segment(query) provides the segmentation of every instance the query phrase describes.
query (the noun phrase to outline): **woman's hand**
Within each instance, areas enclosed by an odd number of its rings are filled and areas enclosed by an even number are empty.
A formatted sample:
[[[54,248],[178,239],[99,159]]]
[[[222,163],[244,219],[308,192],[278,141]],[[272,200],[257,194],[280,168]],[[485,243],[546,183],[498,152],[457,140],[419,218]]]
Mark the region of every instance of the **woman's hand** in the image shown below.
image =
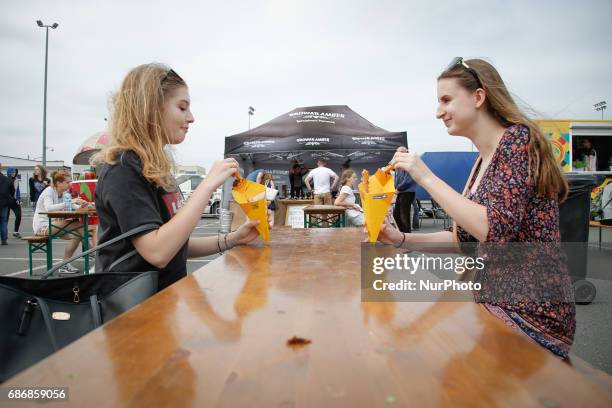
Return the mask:
[[[84,200],[80,198],[74,198],[73,200],[73,204],[74,203],[81,207],[81,208],[86,207],[88,203]]]
[[[424,184],[429,180],[435,177],[433,173],[421,159],[417,153],[413,152],[396,152],[390,164],[394,166],[395,170],[401,170],[409,173],[413,180],[420,185]]]
[[[404,239],[404,233],[395,228],[390,225],[385,223],[381,228],[378,237],[378,241],[386,244],[390,244],[394,246],[398,246]]]
[[[203,182],[208,186],[214,191],[225,182],[228,178],[234,174],[239,171],[239,166],[237,161],[232,158],[228,158],[220,161],[216,161],[210,169]]]
[[[244,245],[249,243],[256,239],[259,235],[259,233],[256,229],[260,222],[261,221],[251,221],[246,222],[242,225],[234,232],[229,233],[228,237],[233,245]]]

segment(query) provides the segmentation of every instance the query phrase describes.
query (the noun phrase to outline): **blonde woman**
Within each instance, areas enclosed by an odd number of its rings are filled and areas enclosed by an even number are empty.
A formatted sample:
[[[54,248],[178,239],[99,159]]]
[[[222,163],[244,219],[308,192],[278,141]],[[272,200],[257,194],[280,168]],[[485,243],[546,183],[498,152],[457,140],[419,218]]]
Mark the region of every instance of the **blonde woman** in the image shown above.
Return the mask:
[[[52,211],[59,211],[64,210],[64,193],[69,193],[70,183],[70,175],[62,171],[56,171],[51,174],[52,182],[50,188],[45,188],[37,198],[35,212],[33,218],[33,230],[35,235],[49,235],[49,220],[48,216],[41,213]],[[81,241],[75,236],[71,234],[65,234],[61,238],[68,240],[64,253],[63,260],[69,259],[73,255]],[[68,228],[72,229],[84,225],[77,219],[57,219],[52,222],[53,234],[63,228]],[[73,274],[79,272],[78,268],[69,263],[57,270],[61,274]],[[87,202],[79,198],[74,198],[72,202],[74,206],[86,206]],[[79,235],[83,233],[83,230],[78,230]]]
[[[351,169],[346,169],[341,176],[341,188],[337,197],[333,205],[346,207],[346,214],[348,226],[354,226],[358,227],[364,225],[364,220],[363,209],[357,204],[353,189],[356,184],[358,179],[356,173]]]
[[[107,147],[92,159],[93,165],[102,165],[94,197],[99,218],[98,240],[101,244],[136,227],[146,224],[154,224],[150,231],[100,250],[96,262],[96,272],[159,270],[159,290],[186,276],[186,261],[188,257],[200,257],[223,251],[236,245],[250,242],[258,236],[255,227],[258,222],[247,222],[234,232],[210,237],[189,238],[213,192],[238,170],[238,164],[233,158],[215,162],[188,201],[184,202],[172,175],[173,162],[165,147],[183,142],[194,119],[190,109],[191,100],[186,82],[173,70],[163,64],[147,64],[136,67],[128,73],[115,97],[111,122],[111,139]]]

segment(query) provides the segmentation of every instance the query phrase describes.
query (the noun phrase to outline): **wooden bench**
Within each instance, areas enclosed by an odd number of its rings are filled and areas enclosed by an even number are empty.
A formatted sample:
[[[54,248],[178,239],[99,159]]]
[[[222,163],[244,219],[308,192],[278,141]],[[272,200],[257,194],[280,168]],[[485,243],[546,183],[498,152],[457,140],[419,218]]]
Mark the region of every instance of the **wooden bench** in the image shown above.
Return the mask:
[[[48,236],[37,235],[35,236],[30,236],[22,237],[22,240],[29,242],[28,243],[29,273],[31,277],[33,273],[33,261],[32,257],[33,253],[38,252],[44,252],[47,257],[47,261],[49,261],[50,252],[48,250],[49,240]]]
[[[591,227],[599,228],[599,233],[598,237],[599,249],[601,249],[602,237],[602,229],[605,228],[612,228],[612,226],[608,225],[604,225],[600,223],[602,222],[596,221],[590,221],[589,224],[590,228]]]

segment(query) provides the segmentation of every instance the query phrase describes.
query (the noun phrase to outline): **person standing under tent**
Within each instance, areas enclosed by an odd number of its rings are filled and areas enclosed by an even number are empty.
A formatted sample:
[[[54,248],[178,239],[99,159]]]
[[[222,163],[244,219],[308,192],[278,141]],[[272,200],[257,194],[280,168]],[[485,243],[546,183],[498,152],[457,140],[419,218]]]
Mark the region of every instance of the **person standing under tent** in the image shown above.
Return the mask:
[[[411,220],[410,213],[415,198],[416,190],[416,183],[408,173],[400,170],[395,170],[394,180],[396,191],[396,199],[393,211],[393,216],[400,231],[407,233],[411,233]],[[401,146],[397,148],[397,152],[405,153],[408,151],[406,147]]]
[[[309,192],[313,192],[314,196],[314,205],[332,205],[332,197],[331,192],[338,182],[339,178],[337,174],[330,169],[326,167],[326,161],[323,159],[318,159],[316,168],[310,171],[305,180],[306,186]],[[314,189],[310,184],[310,180],[314,181]]]

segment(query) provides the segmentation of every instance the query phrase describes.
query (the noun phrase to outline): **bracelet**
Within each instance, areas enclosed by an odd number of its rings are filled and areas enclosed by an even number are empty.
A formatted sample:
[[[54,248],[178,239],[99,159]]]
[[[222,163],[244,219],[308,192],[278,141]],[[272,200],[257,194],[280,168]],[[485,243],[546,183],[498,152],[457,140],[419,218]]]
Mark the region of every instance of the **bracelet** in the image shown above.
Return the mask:
[[[401,233],[403,234],[403,238],[400,244],[397,246],[394,245],[394,247],[399,249],[400,248],[401,248],[405,241],[406,235],[406,233]]]
[[[220,243],[220,233],[218,233],[218,238],[217,243],[218,249],[218,253],[223,254],[223,251],[221,250]]]
[[[230,233],[226,233],[224,237],[225,249],[225,250],[229,250],[230,249],[227,241],[227,237],[229,234]]]

